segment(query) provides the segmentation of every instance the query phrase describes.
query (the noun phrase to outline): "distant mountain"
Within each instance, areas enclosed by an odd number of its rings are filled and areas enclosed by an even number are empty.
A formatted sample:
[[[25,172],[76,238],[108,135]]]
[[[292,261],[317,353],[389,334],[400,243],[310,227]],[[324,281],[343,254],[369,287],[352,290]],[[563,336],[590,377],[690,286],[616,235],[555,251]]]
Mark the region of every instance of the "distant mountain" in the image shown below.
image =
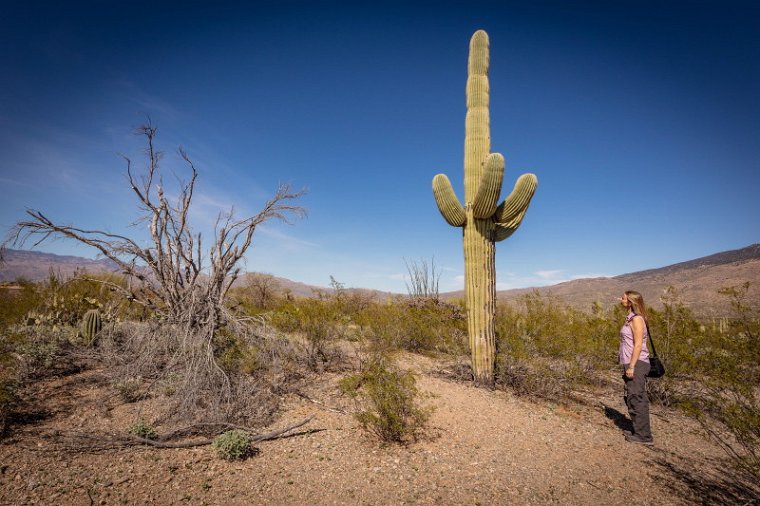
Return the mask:
[[[625,274],[609,278],[595,278],[574,280],[547,287],[501,291],[496,294],[500,300],[516,301],[523,295],[535,290],[544,295],[555,297],[563,303],[588,312],[596,300],[606,307],[615,304],[615,300],[626,290],[636,290],[642,294],[647,304],[657,308],[663,307],[660,298],[669,286],[674,287],[682,302],[697,314],[706,317],[725,316],[733,314],[727,297],[719,294],[718,290],[724,287],[743,285],[747,280],[751,283],[747,301],[752,307],[760,308],[760,244],[755,244],[741,249],[728,251],[660,268]]]
[[[527,293],[535,291],[583,311],[589,311],[595,301],[599,301],[606,307],[612,306],[623,291],[631,289],[641,292],[648,304],[656,308],[662,308],[660,298],[667,287],[673,286],[683,302],[697,314],[706,317],[723,316],[732,314],[728,299],[718,293],[718,289],[729,286],[738,286],[748,281],[751,285],[747,302],[755,308],[760,308],[760,244],[755,244],[741,249],[723,252],[659,268],[625,274],[609,278],[594,278],[574,280],[546,287],[509,290],[496,292],[500,300],[515,302]],[[4,252],[4,263],[0,264],[0,282],[10,282],[22,277],[32,281],[44,280],[53,272],[63,277],[71,276],[76,270],[85,270],[90,273],[117,271],[116,265],[106,260],[94,260],[73,256],[63,256],[32,251],[10,250]],[[331,289],[297,282],[275,276],[278,289],[287,291],[297,297],[312,297],[319,293],[332,293]],[[375,299],[388,297],[389,293],[359,288],[347,289],[351,293],[359,293]],[[442,294],[442,299],[462,298],[463,291]],[[246,278],[241,276],[238,285],[246,283]]]
[[[33,251],[6,249],[3,253],[3,261],[0,265],[0,282],[8,282],[23,278],[30,281],[40,281],[48,278],[51,272],[63,278],[68,278],[76,272],[85,270],[89,273],[114,272],[118,270],[117,266],[109,260],[95,260],[74,256],[65,256]]]
[[[0,265],[0,283],[9,283],[22,278],[31,281],[39,281],[46,280],[52,273],[64,279],[70,277],[76,272],[86,271],[91,274],[107,272],[118,272],[118,267],[110,260],[95,260],[74,256],[65,256],[34,251],[7,249],[3,253],[3,261]],[[321,293],[329,294],[333,292],[332,288],[310,285],[279,277],[273,276],[278,292],[290,292],[294,297],[313,297]],[[361,294],[370,298],[384,298],[392,294],[375,290],[359,288],[346,288],[347,292]],[[236,282],[236,286],[243,286],[248,282],[244,273]]]

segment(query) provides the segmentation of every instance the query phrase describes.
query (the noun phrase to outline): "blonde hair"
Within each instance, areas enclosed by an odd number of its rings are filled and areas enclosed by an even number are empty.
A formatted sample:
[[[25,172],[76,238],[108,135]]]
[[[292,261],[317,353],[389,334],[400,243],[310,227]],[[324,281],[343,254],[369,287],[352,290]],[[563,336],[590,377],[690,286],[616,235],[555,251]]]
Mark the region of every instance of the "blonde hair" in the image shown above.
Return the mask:
[[[646,321],[647,317],[647,313],[646,308],[643,297],[639,292],[633,291],[626,291],[625,294],[632,307],[631,308],[635,315],[641,315]]]

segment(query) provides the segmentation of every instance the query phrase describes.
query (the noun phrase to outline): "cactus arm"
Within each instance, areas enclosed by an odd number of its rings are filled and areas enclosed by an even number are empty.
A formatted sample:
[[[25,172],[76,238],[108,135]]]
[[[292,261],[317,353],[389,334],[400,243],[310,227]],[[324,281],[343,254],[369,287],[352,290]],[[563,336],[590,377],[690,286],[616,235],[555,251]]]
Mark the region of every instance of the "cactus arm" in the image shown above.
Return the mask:
[[[506,223],[495,223],[494,241],[497,242],[501,241],[511,236],[520,226],[527,210],[527,205],[519,214]]]
[[[466,214],[464,209],[457,198],[448,177],[444,174],[437,174],[433,180],[433,193],[440,213],[449,224],[456,227],[460,227],[464,225],[466,221]]]
[[[473,211],[475,218],[482,219],[489,218],[494,215],[497,208],[498,199],[500,194],[503,180],[504,170],[504,159],[502,155],[498,153],[494,153],[489,155],[484,164],[484,171],[480,183],[477,194],[473,202]]]
[[[520,176],[516,182],[512,191],[509,195],[495,211],[494,218],[497,224],[505,225],[512,223],[514,219],[519,217],[516,228],[519,224],[528,207],[537,187],[538,183],[537,177],[533,174],[528,173]]]

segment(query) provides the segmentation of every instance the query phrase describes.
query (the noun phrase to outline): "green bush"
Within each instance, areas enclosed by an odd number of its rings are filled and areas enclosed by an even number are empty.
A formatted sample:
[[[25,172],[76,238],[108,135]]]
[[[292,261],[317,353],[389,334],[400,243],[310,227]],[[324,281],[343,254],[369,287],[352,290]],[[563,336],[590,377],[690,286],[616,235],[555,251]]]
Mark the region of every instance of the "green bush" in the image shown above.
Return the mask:
[[[9,422],[19,401],[18,391],[19,385],[17,374],[17,364],[11,355],[0,351],[0,438],[4,435],[8,427]]]
[[[442,352],[456,354],[464,352],[467,348],[466,331],[466,318],[459,307],[430,299],[397,299],[382,303],[374,303],[364,308],[355,318],[363,336],[373,348],[379,351],[388,351],[396,349],[404,349],[415,353],[426,352]]]
[[[300,299],[296,301],[291,301],[274,312],[271,318],[271,323],[281,331],[298,334],[303,337],[304,353],[308,367],[314,370],[323,370],[338,354],[334,341],[345,336],[345,327],[350,321],[346,316],[342,315],[335,300],[329,299]]]
[[[134,422],[132,423],[128,429],[128,432],[138,437],[145,439],[153,440],[157,438],[157,434],[155,430],[151,425],[146,422],[141,418],[139,418]]]
[[[218,456],[223,459],[230,461],[237,460],[242,460],[251,455],[253,452],[251,436],[245,431],[236,429],[224,433],[216,437],[212,444]]]
[[[0,287],[0,330],[7,328],[10,326],[24,323],[26,315],[40,306],[42,295],[37,285],[29,281],[19,279],[14,284],[20,288],[10,288],[6,286]]]
[[[239,336],[233,334],[225,329],[221,329],[215,337],[215,346],[219,364],[226,372],[244,374],[248,375],[253,374],[262,367],[259,357],[259,349],[251,343]]]
[[[116,381],[113,385],[122,400],[127,403],[132,403],[138,401],[140,397],[141,378],[132,377]]]
[[[417,436],[429,418],[433,409],[421,407],[418,403],[420,393],[416,386],[416,380],[411,372],[401,372],[390,364],[387,358],[380,356],[372,356],[363,366],[361,372],[344,378],[341,382],[343,392],[355,399],[360,408],[355,417],[364,429],[376,434],[381,440],[389,442],[401,442]]]

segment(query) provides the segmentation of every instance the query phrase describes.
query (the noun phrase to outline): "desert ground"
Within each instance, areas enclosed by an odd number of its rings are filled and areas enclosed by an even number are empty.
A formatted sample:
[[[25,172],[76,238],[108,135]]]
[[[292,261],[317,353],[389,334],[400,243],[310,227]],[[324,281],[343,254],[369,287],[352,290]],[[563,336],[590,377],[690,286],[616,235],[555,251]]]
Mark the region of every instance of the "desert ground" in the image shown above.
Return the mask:
[[[441,376],[439,363],[428,357],[404,353],[398,357],[399,364],[418,373],[418,385],[427,395],[425,402],[435,408],[427,428],[418,440],[403,444],[383,444],[362,429],[351,414],[352,402],[336,388],[341,373],[326,373],[306,382],[301,394],[284,394],[279,418],[262,432],[284,427],[314,415],[310,422],[281,438],[256,443],[257,453],[244,461],[230,462],[219,459],[210,446],[181,449],[161,449],[143,446],[115,447],[96,450],[78,449],[70,444],[72,433],[109,435],[123,430],[139,415],[149,420],[157,399],[128,404],[113,401],[98,379],[103,371],[94,369],[38,382],[28,394],[36,407],[0,444],[0,504],[110,505],[183,504],[193,505],[412,504],[486,505],[491,504],[753,504],[752,500],[732,482],[733,472],[721,449],[704,438],[697,423],[674,410],[652,406],[653,448],[624,442],[623,431],[629,424],[621,395],[587,394],[571,405],[515,397],[510,392],[488,390]]]

